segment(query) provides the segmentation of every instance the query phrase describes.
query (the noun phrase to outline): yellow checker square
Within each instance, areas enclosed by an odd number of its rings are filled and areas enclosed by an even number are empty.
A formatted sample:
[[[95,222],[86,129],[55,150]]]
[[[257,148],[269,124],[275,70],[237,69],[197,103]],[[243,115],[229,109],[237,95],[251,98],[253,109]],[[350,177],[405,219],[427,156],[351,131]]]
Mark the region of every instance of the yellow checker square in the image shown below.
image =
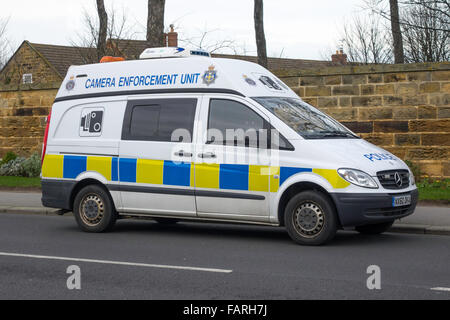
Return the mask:
[[[330,169],[313,169],[313,172],[321,176],[327,180],[332,186],[332,187],[337,189],[342,188],[346,188],[350,183],[346,181],[338,174],[336,170]]]
[[[86,170],[96,172],[100,174],[104,177],[109,181],[111,180],[111,166],[112,158],[110,157],[104,157],[88,156],[87,159],[87,165]]]
[[[42,175],[43,177],[54,178],[62,178],[63,176],[63,170],[64,156],[62,155],[58,155],[49,154],[45,155],[42,167]]]
[[[270,192],[277,192],[279,188],[280,178],[280,167],[275,166],[271,166],[270,169]],[[278,178],[273,177],[277,174]]]
[[[190,187],[195,187],[195,163],[192,162],[190,166]]]
[[[257,191],[268,192],[269,190],[269,185],[270,167],[268,166],[254,165],[250,165],[249,168],[249,191]]]
[[[137,159],[136,178],[136,182],[138,183],[159,184],[163,184],[163,180],[164,160],[139,159]]]
[[[220,164],[195,163],[195,181],[196,187],[203,188],[214,188],[219,189],[219,182]]]

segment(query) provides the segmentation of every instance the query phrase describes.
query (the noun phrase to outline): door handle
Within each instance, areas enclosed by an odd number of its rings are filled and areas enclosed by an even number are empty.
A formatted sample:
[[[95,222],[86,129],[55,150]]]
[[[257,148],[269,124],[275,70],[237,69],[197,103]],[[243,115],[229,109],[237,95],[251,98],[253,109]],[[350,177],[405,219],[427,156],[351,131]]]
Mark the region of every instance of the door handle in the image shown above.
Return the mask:
[[[192,157],[192,153],[188,152],[183,151],[185,150],[181,150],[179,151],[174,153],[174,155],[182,157],[184,156],[185,157]]]
[[[216,155],[212,152],[206,152],[208,153],[203,153],[197,155],[201,158],[216,158]]]

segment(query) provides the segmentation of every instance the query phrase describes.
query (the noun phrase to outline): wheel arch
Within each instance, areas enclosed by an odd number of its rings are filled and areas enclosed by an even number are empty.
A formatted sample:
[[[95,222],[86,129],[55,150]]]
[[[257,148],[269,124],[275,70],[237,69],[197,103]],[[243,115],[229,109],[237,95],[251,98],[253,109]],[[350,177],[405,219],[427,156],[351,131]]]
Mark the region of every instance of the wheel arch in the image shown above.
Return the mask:
[[[287,204],[292,197],[301,192],[306,191],[311,191],[309,190],[320,192],[326,196],[329,200],[333,207],[334,207],[339,225],[340,226],[341,224],[338,211],[337,212],[337,207],[334,200],[331,196],[329,192],[326,188],[315,182],[307,181],[298,181],[289,185],[282,193],[279,199],[277,209],[277,215],[280,226],[284,226],[284,219],[285,209]]]
[[[108,189],[104,183],[94,178],[90,177],[89,177],[78,181],[73,187],[70,194],[69,205],[70,203],[70,209],[73,210],[73,205],[76,197],[80,190],[87,186],[92,185],[97,185],[101,187],[107,193],[110,198],[111,202],[115,208],[115,206],[113,198]]]

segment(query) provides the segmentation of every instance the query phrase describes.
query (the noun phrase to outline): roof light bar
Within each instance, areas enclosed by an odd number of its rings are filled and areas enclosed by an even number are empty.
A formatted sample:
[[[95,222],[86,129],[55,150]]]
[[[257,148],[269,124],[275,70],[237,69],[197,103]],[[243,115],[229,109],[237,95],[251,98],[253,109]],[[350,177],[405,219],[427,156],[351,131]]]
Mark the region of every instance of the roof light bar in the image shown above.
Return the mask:
[[[162,47],[158,48],[148,48],[144,50],[141,54],[139,58],[142,59],[168,58],[169,57],[178,57],[199,56],[210,57],[210,53],[201,49],[189,50],[184,48],[176,47]]]

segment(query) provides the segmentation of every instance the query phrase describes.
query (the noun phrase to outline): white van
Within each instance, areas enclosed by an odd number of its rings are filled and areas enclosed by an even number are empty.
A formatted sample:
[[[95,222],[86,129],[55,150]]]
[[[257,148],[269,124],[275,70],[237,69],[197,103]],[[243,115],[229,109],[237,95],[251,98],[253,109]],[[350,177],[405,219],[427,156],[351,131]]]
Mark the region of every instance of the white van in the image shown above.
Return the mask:
[[[355,229],[360,232],[374,234],[386,231],[395,220],[413,213],[419,197],[413,175],[403,161],[390,153],[365,141],[336,121],[303,101],[278,78],[259,65],[241,60],[212,58],[207,52],[177,48],[145,49],[140,60],[114,62],[70,67],[55,100],[48,119],[44,142],[42,174],[42,202],[44,206],[72,210],[80,228],[85,231],[100,232],[111,229],[119,217],[149,217],[161,223],[173,223],[181,219],[285,226],[292,239],[298,243],[316,245],[330,240],[338,229]]]

